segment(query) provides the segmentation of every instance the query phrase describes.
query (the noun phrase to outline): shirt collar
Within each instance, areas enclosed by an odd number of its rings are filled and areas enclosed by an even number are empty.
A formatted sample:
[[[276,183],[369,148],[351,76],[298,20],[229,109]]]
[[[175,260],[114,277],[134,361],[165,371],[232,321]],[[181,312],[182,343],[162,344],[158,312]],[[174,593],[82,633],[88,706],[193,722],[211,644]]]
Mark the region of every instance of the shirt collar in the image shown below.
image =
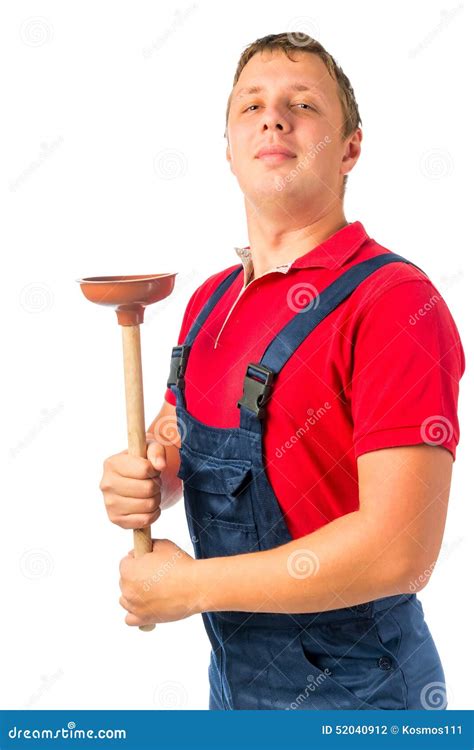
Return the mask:
[[[339,230],[324,241],[303,255],[290,262],[274,267],[265,273],[278,272],[287,273],[290,269],[311,268],[321,267],[333,270],[337,270],[350,260],[357,251],[369,238],[361,222],[357,221],[348,224]],[[250,246],[234,248],[242,263],[244,271],[244,287],[253,275],[253,265]]]

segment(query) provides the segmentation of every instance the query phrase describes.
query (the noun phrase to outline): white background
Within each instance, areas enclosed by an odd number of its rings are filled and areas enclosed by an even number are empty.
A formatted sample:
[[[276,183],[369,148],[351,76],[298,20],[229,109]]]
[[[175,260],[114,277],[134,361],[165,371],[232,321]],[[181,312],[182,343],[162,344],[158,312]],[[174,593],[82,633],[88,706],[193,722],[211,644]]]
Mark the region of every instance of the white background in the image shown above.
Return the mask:
[[[468,5],[433,2],[286,2],[220,3],[215,0],[191,2],[38,2],[13,3],[0,20],[2,85],[0,126],[3,275],[2,455],[1,576],[1,708],[122,709],[208,708],[208,642],[199,617],[158,627],[150,634],[126,626],[119,602],[118,563],[133,545],[132,534],[109,523],[98,486],[105,457],[126,448],[121,332],[113,311],[87,303],[74,279],[91,275],[178,272],[174,294],[148,311],[141,329],[147,426],[161,407],[171,355],[189,296],[208,276],[236,262],[233,245],[248,244],[242,196],[225,160],[225,109],[239,55],[247,44],[269,33],[306,30],[330,51],[352,81],[363,122],[363,153],[348,183],[345,207],[347,221],[362,221],[371,238],[423,267],[447,301],[463,340],[468,369],[461,383],[459,408],[461,439],[454,468],[449,515],[442,552],[432,579],[420,596],[446,671],[450,708],[468,708],[471,683],[472,579],[469,550],[472,545],[472,388],[469,384],[473,343],[468,326],[473,251],[469,169],[472,153],[471,58],[472,19]],[[191,552],[181,502],[153,526],[154,537],[168,537]]]

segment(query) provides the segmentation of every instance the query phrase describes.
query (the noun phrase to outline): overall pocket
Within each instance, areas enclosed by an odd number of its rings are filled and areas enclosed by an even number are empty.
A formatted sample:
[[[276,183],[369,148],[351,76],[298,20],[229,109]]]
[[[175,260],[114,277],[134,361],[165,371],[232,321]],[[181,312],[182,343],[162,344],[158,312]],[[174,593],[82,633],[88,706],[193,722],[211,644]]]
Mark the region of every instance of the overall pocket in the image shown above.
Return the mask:
[[[205,558],[232,555],[259,550],[258,535],[254,519],[251,497],[248,487],[252,480],[251,461],[231,458],[222,459],[202,453],[191,448],[184,443],[180,450],[181,463],[177,476],[183,480],[184,495],[188,524],[195,547],[196,556]]]
[[[307,669],[311,666],[322,679],[322,674],[334,690],[332,694],[337,708],[344,709],[372,709],[401,710],[406,709],[406,687],[402,673],[393,654],[382,641],[374,619],[358,619],[329,623],[305,630],[300,635],[301,657]]]

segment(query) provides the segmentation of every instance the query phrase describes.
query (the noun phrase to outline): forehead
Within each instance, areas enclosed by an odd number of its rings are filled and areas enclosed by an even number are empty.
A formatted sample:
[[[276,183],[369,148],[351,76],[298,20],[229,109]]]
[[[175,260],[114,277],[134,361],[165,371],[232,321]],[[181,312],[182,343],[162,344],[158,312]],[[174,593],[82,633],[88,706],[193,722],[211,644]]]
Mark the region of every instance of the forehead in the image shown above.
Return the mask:
[[[290,53],[292,59],[289,59],[285,52],[281,50],[264,50],[255,54],[244,67],[235,86],[233,98],[238,99],[250,94],[263,92],[267,89],[276,85],[298,91],[313,89],[329,102],[333,97],[337,97],[337,84],[330,74],[321,58],[312,53],[293,50]]]

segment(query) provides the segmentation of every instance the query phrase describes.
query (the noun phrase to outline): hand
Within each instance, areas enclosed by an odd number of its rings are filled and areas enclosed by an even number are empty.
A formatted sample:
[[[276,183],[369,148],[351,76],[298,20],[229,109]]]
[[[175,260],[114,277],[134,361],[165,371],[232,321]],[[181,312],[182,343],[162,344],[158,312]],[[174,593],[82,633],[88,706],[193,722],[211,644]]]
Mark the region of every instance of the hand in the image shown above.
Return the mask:
[[[161,511],[161,473],[166,467],[166,454],[165,447],[155,440],[153,435],[147,434],[147,458],[130,456],[127,450],[107,458],[104,462],[104,469],[102,478],[99,486],[103,494],[106,511],[111,522],[125,529],[138,529],[149,526],[159,518]]]
[[[180,620],[200,611],[195,583],[197,561],[168,539],[153,540],[153,550],[136,559],[132,550],[120,561],[120,588],[122,593],[119,602],[128,613],[125,619],[126,624],[133,626]]]

